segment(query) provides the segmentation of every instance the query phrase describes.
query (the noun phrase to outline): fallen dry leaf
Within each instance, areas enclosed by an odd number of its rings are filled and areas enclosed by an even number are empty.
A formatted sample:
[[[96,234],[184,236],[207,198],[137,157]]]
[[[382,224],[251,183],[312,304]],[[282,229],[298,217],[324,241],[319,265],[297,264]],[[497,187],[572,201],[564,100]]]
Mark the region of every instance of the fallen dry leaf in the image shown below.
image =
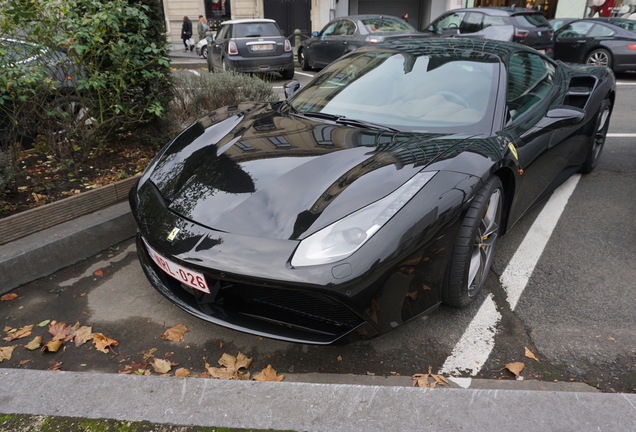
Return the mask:
[[[21,366],[27,363],[33,361],[29,359],[26,359],[19,362],[20,367]]]
[[[39,327],[43,327],[48,325],[51,321],[52,320],[47,320],[43,321],[36,325]]]
[[[90,326],[83,326],[72,332],[74,339],[74,343],[77,348],[82,345],[88,341],[93,338],[92,327]]]
[[[98,277],[102,277],[103,275],[103,271],[101,268],[97,270],[92,274]]]
[[[173,327],[166,330],[161,336],[162,339],[172,341],[178,342],[183,340],[183,334],[190,331],[186,326],[181,324],[178,324]]]
[[[11,329],[8,333],[8,336],[4,338],[3,339],[8,342],[29,336],[34,325],[28,325],[30,326],[25,326],[20,328],[15,331],[11,331]]]
[[[505,365],[505,369],[506,368],[516,376],[518,377],[522,371],[525,367],[525,364],[522,362],[512,362],[514,363],[509,363]]]
[[[111,348],[118,345],[118,342],[114,340],[107,337],[100,333],[95,333],[91,336],[93,336],[93,341],[96,349],[102,352],[107,353],[109,352],[108,348]]]
[[[190,375],[190,371],[185,368],[180,368],[175,371],[175,377],[189,377]]]
[[[273,369],[272,365],[268,365],[267,368],[263,369],[259,374],[255,375],[252,379],[258,381],[266,382],[267,381],[274,381],[278,382],[282,381],[285,377],[285,375],[281,375],[277,376],[277,371]]]
[[[5,347],[0,347],[0,362],[2,362],[5,360],[10,360],[13,351],[17,345],[13,345],[15,346]]]
[[[432,374],[432,366],[429,366],[428,373],[424,374],[416,374],[411,377],[414,379],[413,386],[425,388],[435,388],[438,384],[442,385],[449,384],[447,380],[444,376],[440,375]],[[433,382],[429,382],[429,378],[433,378]]]
[[[32,351],[40,348],[41,346],[42,340],[42,336],[36,336],[33,340],[26,345],[25,344],[25,348]]]
[[[42,352],[48,351],[51,352],[57,352],[64,343],[64,341],[60,340],[51,340],[51,341],[44,345],[43,349],[42,347]]]
[[[137,354],[142,354],[144,360],[148,360],[150,358],[154,357],[154,354],[157,350],[157,348],[153,348],[146,352],[139,353]]]
[[[536,361],[539,361],[537,357],[526,347],[525,348],[525,356],[532,359]]]
[[[127,374],[144,375],[147,370],[148,363],[136,361],[132,361],[131,365],[126,365],[117,372],[120,374]]]
[[[18,297],[19,296],[15,293],[9,293],[0,297],[0,301],[9,301],[14,299]]]
[[[73,327],[66,325],[66,322],[60,322],[52,321],[49,325],[49,330],[48,328],[49,333],[53,335],[53,341],[60,340],[67,341],[73,338],[68,335],[72,331]]]
[[[171,362],[167,360],[155,358],[152,364],[152,365],[155,370],[155,372],[162,374],[166,373],[170,371],[172,367]]]
[[[249,372],[245,372],[239,369],[246,369],[251,365],[252,359],[239,352],[237,356],[235,357],[226,353],[224,353],[218,362],[223,368],[210,367],[206,363],[206,368],[209,374],[214,377],[219,379],[234,380],[248,380],[250,375]]]
[[[51,360],[49,363],[49,368],[48,366],[47,370],[56,371],[60,371],[61,369],[62,362],[58,362],[54,360]]]

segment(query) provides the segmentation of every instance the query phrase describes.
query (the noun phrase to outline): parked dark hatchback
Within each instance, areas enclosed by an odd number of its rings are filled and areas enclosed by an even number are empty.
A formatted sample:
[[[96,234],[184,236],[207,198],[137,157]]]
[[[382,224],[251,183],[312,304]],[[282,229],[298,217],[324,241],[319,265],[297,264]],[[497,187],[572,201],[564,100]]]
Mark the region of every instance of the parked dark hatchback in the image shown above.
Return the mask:
[[[554,58],[563,61],[606,66],[615,71],[636,70],[636,21],[617,18],[591,18],[572,22],[564,26],[555,33],[555,39]]]
[[[234,70],[240,72],[263,72],[272,71],[279,72],[284,79],[291,79],[294,75],[294,59],[291,45],[289,41],[283,34],[277,23],[270,19],[246,19],[224,21],[213,40],[208,42],[208,50],[207,61],[209,71],[222,70]]]
[[[298,60],[303,70],[309,70],[313,67],[322,68],[349,52],[361,47],[398,37],[421,36],[417,30],[405,21],[396,17],[384,15],[357,15],[337,18],[328,23],[320,32],[314,32],[311,38],[302,42],[298,50]]]
[[[496,8],[482,7],[480,8],[454,9],[440,16],[427,27],[425,31],[435,36],[450,37],[466,37],[508,41],[520,43],[536,49],[550,56],[552,55],[553,41],[553,31],[549,23],[539,11],[514,8]]]

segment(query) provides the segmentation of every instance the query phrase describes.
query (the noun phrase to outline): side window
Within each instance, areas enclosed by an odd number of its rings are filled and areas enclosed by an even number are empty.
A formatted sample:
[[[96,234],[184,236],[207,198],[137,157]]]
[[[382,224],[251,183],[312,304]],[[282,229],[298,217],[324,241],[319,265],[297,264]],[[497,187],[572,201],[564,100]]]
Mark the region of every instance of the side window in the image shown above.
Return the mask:
[[[462,19],[465,15],[464,11],[459,13],[452,13],[445,16],[441,18],[437,21],[431,25],[433,31],[438,31],[452,29],[459,29]]]
[[[553,87],[553,79],[555,71],[553,65],[538,55],[524,52],[519,52],[512,55],[508,67],[507,105],[510,120],[513,121],[523,115],[545,99]]]
[[[483,21],[483,28],[486,28],[492,26],[502,26],[506,25],[506,23],[503,17],[485,15]]]
[[[330,36],[335,34],[336,30],[336,29],[340,23],[340,21],[335,21],[333,22],[328,24],[322,31],[320,35],[323,36]]]
[[[482,28],[482,22],[483,14],[479,13],[476,13],[468,13],[464,18],[461,23],[460,27],[460,31],[462,34],[467,33],[474,33],[479,32]]]
[[[594,24],[589,22],[574,22],[563,27],[563,29],[559,31],[558,37],[567,38],[580,38],[585,36]]]
[[[230,30],[231,26],[229,25],[223,25],[225,26],[221,26],[221,28],[218,33],[216,37],[217,40],[220,40],[228,38],[229,33],[230,35]]]
[[[338,28],[336,32],[339,36],[340,35],[350,36],[354,34],[356,28],[355,24],[351,21],[347,20],[343,20]]]
[[[589,37],[604,37],[611,36],[615,34],[615,31],[610,28],[603,25],[597,24],[592,27],[592,28],[587,35]]]

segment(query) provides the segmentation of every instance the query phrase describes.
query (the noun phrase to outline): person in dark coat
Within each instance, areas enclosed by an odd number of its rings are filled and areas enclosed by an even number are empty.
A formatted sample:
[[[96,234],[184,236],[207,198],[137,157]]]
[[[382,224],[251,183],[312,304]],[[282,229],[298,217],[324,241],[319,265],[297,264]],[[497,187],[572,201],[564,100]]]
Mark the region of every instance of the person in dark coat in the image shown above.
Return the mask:
[[[183,41],[185,49],[186,52],[190,50],[190,49],[187,43],[187,40],[192,37],[193,32],[192,31],[192,24],[188,17],[184,15],[181,32],[181,37]]]

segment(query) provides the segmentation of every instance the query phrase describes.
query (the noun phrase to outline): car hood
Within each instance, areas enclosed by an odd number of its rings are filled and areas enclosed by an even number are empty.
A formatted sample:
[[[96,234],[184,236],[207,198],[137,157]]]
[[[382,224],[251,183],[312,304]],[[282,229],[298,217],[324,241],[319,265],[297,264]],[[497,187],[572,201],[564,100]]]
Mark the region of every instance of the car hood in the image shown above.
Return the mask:
[[[142,178],[141,184],[149,179],[157,188],[169,209],[185,218],[212,229],[248,236],[298,240],[389,194],[434,161],[458,154],[466,137],[413,133],[399,133],[342,126],[279,113],[268,104],[244,105],[227,108],[208,115],[189,127],[161,152]]]

